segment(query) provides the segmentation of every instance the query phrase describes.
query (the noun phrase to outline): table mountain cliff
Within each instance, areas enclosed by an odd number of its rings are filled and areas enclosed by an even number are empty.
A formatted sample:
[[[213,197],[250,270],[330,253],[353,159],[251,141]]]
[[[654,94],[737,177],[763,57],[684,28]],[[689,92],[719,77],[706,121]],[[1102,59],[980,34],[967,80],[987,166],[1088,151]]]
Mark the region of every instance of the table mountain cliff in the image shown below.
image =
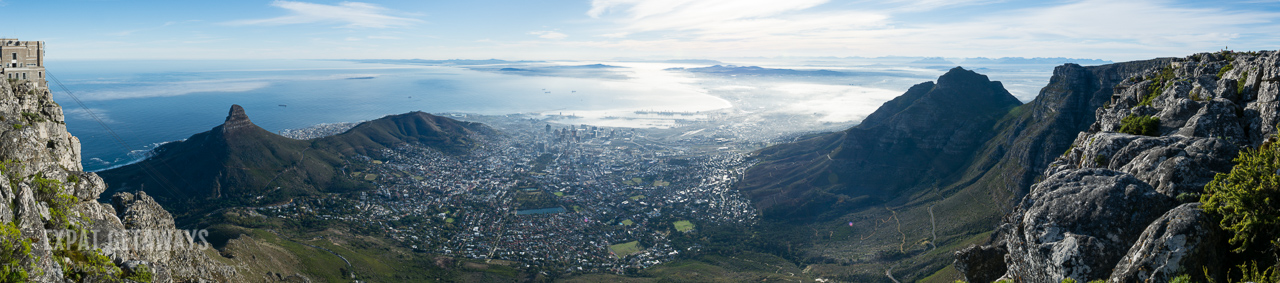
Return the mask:
[[[1216,174],[1230,171],[1240,149],[1257,148],[1276,133],[1276,126],[1280,121],[1280,83],[1280,53],[1269,51],[1244,53],[1224,51],[1171,59],[1149,68],[1118,83],[1105,99],[1106,103],[1093,113],[1094,123],[1077,133],[1069,148],[1047,167],[1015,209],[1000,224],[993,237],[984,245],[971,247],[957,253],[956,268],[973,282],[994,280],[1001,277],[1023,282],[1045,282],[1073,278],[1079,282],[1101,279],[1117,282],[1167,282],[1177,275],[1190,275],[1194,281],[1224,280],[1226,269],[1250,255],[1227,253],[1226,236],[1214,219],[1194,201]]]

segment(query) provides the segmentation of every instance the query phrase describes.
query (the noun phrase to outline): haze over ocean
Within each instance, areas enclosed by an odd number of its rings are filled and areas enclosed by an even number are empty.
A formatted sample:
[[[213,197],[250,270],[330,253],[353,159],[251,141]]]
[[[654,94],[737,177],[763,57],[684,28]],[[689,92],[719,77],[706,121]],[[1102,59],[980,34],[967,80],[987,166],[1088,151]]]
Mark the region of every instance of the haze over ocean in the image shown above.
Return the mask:
[[[635,110],[680,111],[706,111],[751,105],[749,111],[771,111],[810,115],[823,122],[854,123],[913,84],[942,72],[937,69],[904,69],[876,75],[824,78],[783,76],[747,79],[730,76],[706,76],[664,69],[675,67],[702,67],[706,64],[615,62],[510,62],[498,65],[442,66],[397,63],[393,64],[322,60],[49,61],[49,70],[132,147],[127,151],[58,88],[54,88],[55,98],[65,108],[69,131],[81,139],[85,170],[100,170],[135,160],[160,143],[183,139],[221,124],[231,103],[242,105],[255,123],[272,132],[324,123],[363,121],[406,112],[500,114],[531,113],[576,115],[583,116],[563,123],[637,127],[665,126],[651,120],[611,120],[602,118],[634,116]],[[1053,65],[1035,65],[1002,70],[990,69],[995,79],[1006,78],[1012,90],[1026,101],[1035,95],[1033,89],[1017,89],[1017,85],[1042,85]],[[815,66],[810,64],[782,64],[775,62],[755,62],[799,68],[820,68],[846,71],[876,69],[872,67]],[[841,98],[839,105],[816,102],[831,101],[833,93]]]

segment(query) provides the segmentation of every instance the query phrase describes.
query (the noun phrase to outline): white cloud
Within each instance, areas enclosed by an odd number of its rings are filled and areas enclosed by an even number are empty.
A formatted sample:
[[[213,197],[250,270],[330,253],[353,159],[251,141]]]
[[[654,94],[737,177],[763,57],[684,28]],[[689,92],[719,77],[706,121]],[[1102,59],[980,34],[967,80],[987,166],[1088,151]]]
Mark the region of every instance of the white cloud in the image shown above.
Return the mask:
[[[113,124],[117,122],[108,116],[108,110],[96,108],[91,109],[79,108],[73,108],[75,109],[66,110],[64,111],[67,116],[71,116],[76,119],[85,120],[94,120],[95,116],[99,120],[105,123]]]
[[[607,35],[628,35],[624,38],[599,41],[565,43],[583,46],[652,51],[673,50],[723,56],[751,56],[808,53],[812,54],[878,56],[882,55],[977,56],[999,57],[1012,56],[1087,57],[1112,56],[1106,59],[1132,59],[1189,54],[1193,52],[1217,50],[1228,42],[1246,40],[1266,40],[1270,42],[1252,42],[1259,48],[1276,45],[1274,37],[1264,35],[1274,28],[1278,13],[1220,8],[1191,8],[1160,0],[1115,1],[1103,0],[1072,1],[1032,8],[993,10],[990,14],[962,17],[905,21],[901,19],[924,11],[960,5],[980,5],[993,3],[989,0],[958,1],[904,0],[878,10],[822,7],[826,0],[763,1],[701,0],[595,0],[586,15],[614,23],[616,27],[603,33]]]
[[[554,31],[534,31],[528,33],[532,35],[536,35],[541,38],[548,39],[563,39],[569,37],[566,34]]]
[[[344,23],[344,27],[355,28],[382,28],[408,26],[422,22],[421,20],[388,15],[389,9],[377,5],[360,2],[342,2],[336,5],[330,5],[290,1],[276,0],[270,5],[288,10],[291,14],[279,17],[264,19],[238,20],[226,23],[233,25],[279,25],[317,23]]]
[[[614,33],[601,34],[600,37],[613,38],[624,38],[626,37],[631,33],[627,32],[618,32]]]

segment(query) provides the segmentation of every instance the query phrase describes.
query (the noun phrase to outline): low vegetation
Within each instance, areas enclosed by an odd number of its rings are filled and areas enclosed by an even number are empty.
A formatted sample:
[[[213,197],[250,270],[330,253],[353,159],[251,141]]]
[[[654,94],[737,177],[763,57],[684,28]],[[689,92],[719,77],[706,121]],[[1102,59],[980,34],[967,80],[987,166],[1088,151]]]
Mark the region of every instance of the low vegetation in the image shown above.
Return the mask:
[[[1163,93],[1165,87],[1175,76],[1174,71],[1172,67],[1166,67],[1157,72],[1154,77],[1150,78],[1153,82],[1153,83],[1146,86],[1147,93],[1143,95],[1141,100],[1137,106],[1150,106],[1156,97]]]
[[[1237,165],[1228,173],[1219,173],[1205,188],[1205,193],[1201,196],[1202,208],[1207,212],[1221,216],[1220,226],[1232,236],[1229,242],[1234,247],[1232,251],[1238,253],[1254,248],[1258,239],[1276,239],[1280,234],[1280,207],[1272,201],[1280,199],[1280,175],[1275,174],[1280,168],[1280,150],[1275,143],[1267,143],[1256,149],[1245,149],[1234,161]],[[1270,244],[1273,250],[1279,243],[1273,240]]]
[[[1220,80],[1227,72],[1231,71],[1234,67],[1232,64],[1228,63],[1228,64],[1221,68],[1215,77]]]
[[[1160,118],[1147,115],[1131,115],[1122,119],[1119,131],[1122,133],[1137,135],[1154,136],[1158,136],[1159,132]]]
[[[111,259],[97,250],[74,248],[55,250],[54,255],[61,265],[64,277],[76,282],[118,282],[123,272]]]
[[[23,236],[20,231],[13,222],[7,222],[0,225],[0,283],[23,282],[28,282],[28,278],[32,273],[39,272],[38,268],[31,264],[34,258],[31,252],[31,240]]]

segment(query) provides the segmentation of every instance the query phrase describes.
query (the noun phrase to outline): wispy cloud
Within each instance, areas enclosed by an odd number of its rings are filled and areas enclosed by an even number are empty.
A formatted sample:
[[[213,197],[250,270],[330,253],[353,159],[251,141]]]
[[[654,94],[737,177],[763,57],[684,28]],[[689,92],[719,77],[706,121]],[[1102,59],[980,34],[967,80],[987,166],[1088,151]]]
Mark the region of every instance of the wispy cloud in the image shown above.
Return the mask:
[[[1091,0],[1063,2],[1037,7],[1006,9],[965,17],[907,20],[923,11],[966,5],[983,5],[995,2],[990,0],[948,1],[926,0],[906,0],[862,6],[850,5],[831,7],[823,0],[767,1],[740,0],[595,0],[586,15],[616,24],[601,37],[618,39],[570,43],[577,45],[652,51],[669,50],[701,51],[710,54],[757,56],[772,53],[806,53],[839,55],[1017,56],[1064,56],[1091,57],[1106,54],[1115,59],[1147,58],[1155,54],[1166,56],[1221,48],[1224,42],[1253,40],[1277,43],[1274,37],[1260,35],[1277,26],[1278,13],[1248,10],[1234,10],[1228,7],[1196,8],[1160,0],[1115,1]]]
[[[92,109],[78,108],[68,110],[64,111],[66,115],[81,120],[93,120],[95,117],[105,123],[113,124],[117,122],[108,115],[109,111],[104,109],[94,108]]]
[[[539,38],[550,39],[563,39],[569,37],[566,34],[554,31],[532,31],[534,32],[529,32],[529,34],[538,36]]]
[[[291,1],[276,0],[270,5],[288,10],[290,14],[274,18],[241,20],[226,22],[231,25],[282,25],[316,23],[340,23],[349,28],[384,28],[408,26],[423,22],[422,20],[402,17],[392,16],[389,9],[373,4],[358,2],[342,2],[336,5],[330,5]]]

